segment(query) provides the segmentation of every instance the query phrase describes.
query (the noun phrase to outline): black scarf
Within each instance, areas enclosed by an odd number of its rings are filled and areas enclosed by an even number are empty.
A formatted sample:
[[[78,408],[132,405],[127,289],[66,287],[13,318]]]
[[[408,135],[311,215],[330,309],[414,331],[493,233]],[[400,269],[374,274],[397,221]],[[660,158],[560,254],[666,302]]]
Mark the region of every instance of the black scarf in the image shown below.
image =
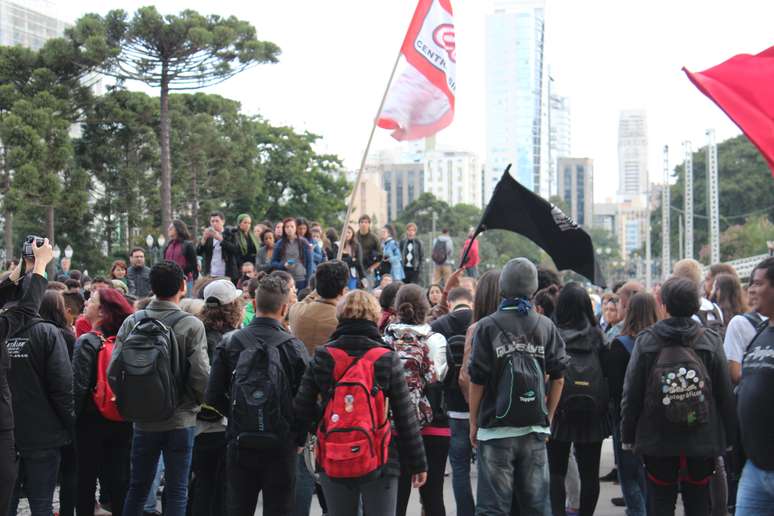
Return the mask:
[[[345,319],[340,321],[336,329],[331,336],[331,340],[336,340],[341,337],[348,336],[354,336],[363,337],[382,343],[381,336],[378,329],[377,324],[369,320],[351,319]]]

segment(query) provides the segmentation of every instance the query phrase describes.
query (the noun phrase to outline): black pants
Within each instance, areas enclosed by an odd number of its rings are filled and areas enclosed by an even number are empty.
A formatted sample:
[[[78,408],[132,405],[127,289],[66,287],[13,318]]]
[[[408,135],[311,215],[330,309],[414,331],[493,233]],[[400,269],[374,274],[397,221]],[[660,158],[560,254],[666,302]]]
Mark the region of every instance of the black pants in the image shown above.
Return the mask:
[[[8,514],[16,482],[18,468],[17,455],[15,447],[14,434],[13,430],[0,431],[0,515],[4,516]]]
[[[59,516],[73,516],[74,514],[77,497],[77,484],[78,486],[76,451],[75,446],[72,444],[61,448],[60,479],[59,501],[60,503]]]
[[[220,516],[225,514],[225,494],[224,490],[226,446],[225,431],[214,433],[203,433],[195,438],[192,459],[192,466],[193,480],[189,493],[192,497],[191,508],[191,516]]]
[[[422,504],[426,516],[445,516],[445,507],[443,497],[443,488],[445,468],[450,446],[450,437],[438,436],[423,436],[424,447],[428,465],[427,480],[424,486],[419,489]],[[411,473],[402,470],[398,485],[398,493],[397,516],[405,516],[412,488],[411,483]]]
[[[710,509],[710,503],[709,482],[715,467],[715,458],[669,457],[645,457],[644,461],[647,473],[647,486],[649,503],[648,510],[650,516],[674,516],[678,489],[679,488],[683,501],[685,516],[708,516]]]
[[[78,480],[76,509],[78,516],[93,516],[97,477],[101,470],[109,479],[110,491],[109,496],[113,514],[122,514],[129,481],[129,469],[132,435],[132,423],[110,421],[98,415],[85,415],[80,417],[76,426],[76,442],[78,469],[77,476]]]
[[[408,284],[409,283],[419,284],[420,283],[419,279],[420,275],[420,271],[413,269],[404,269],[404,275],[405,273],[404,283]]]
[[[292,514],[294,505],[296,470],[296,448],[292,447],[271,452],[240,449],[232,442],[227,448],[226,468],[227,516],[252,516],[255,512],[259,493],[263,491],[263,516],[286,516]]]
[[[581,488],[579,516],[590,516],[594,514],[600,491],[599,478],[600,459],[602,442],[592,443],[575,443],[575,455],[578,467]],[[550,493],[553,516],[564,516],[566,500],[565,482],[572,442],[550,440],[547,445],[547,449],[550,477]]]

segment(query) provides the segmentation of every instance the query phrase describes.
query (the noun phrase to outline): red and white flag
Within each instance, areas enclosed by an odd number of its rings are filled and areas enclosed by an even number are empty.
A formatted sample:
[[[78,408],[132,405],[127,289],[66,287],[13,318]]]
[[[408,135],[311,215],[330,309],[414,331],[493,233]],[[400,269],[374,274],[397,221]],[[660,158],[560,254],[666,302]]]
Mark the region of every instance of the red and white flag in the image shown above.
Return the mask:
[[[392,136],[397,140],[415,140],[433,135],[450,124],[453,120],[456,83],[456,56],[455,31],[450,0],[420,0],[403,43],[401,52],[407,63],[401,74],[391,85],[376,124],[380,127],[393,130]]]

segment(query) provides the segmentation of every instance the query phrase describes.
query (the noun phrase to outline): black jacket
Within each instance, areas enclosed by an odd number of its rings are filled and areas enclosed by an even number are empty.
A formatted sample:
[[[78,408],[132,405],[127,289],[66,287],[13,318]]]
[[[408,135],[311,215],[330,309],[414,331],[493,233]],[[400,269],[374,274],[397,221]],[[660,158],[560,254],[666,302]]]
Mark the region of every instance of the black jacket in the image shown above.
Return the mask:
[[[93,401],[92,394],[96,384],[96,379],[98,354],[102,347],[102,340],[94,333],[90,332],[82,335],[78,340],[73,357],[73,392],[75,416],[79,420],[83,415],[92,416],[100,415]]]
[[[408,238],[403,238],[399,243],[404,269],[409,268],[413,269],[415,271],[420,271],[423,263],[423,252],[422,243],[418,238],[414,238],[413,241],[415,248],[412,254],[412,259],[410,263],[407,260],[407,252],[406,247],[408,242]]]
[[[0,342],[5,341],[12,330],[25,326],[31,318],[36,317],[48,281],[42,276],[34,274],[21,300],[15,306],[0,313]],[[13,430],[14,424],[11,392],[8,380],[8,375],[11,362],[6,345],[3,342],[0,346],[0,431]],[[15,296],[16,286],[13,282],[7,280],[0,284],[0,308],[4,305],[8,299]]]
[[[139,267],[130,266],[127,271],[127,277],[128,292],[129,294],[139,298],[143,298],[151,295],[150,278],[150,268],[145,266]]]
[[[472,309],[464,307],[454,310],[431,323],[431,328],[433,332],[439,333],[446,338],[448,350],[447,357],[450,353],[455,363],[447,361],[449,369],[444,381],[447,407],[448,411],[465,413],[469,411],[468,405],[459,387],[459,369],[456,365],[461,365],[464,351],[464,342],[467,331],[472,321]]]
[[[296,395],[309,359],[307,351],[302,342],[285,331],[281,324],[274,319],[263,317],[255,317],[247,327],[227,333],[222,338],[220,343],[215,350],[209,381],[205,397],[205,403],[213,407],[228,418],[229,414],[232,374],[236,367],[240,354],[245,348],[242,342],[264,342],[275,337],[279,331],[286,334],[289,340],[278,347],[286,375],[290,382],[292,390],[291,397]],[[229,418],[226,436],[229,441],[235,438],[233,427]],[[301,445],[305,442],[306,434],[298,431],[297,444]],[[239,339],[232,338],[235,334],[239,334]]]
[[[396,477],[400,472],[400,463],[413,475],[427,470],[426,457],[415,410],[410,399],[402,363],[397,353],[393,351],[384,355],[375,362],[375,380],[388,398],[395,432],[390,447],[386,472]],[[310,432],[314,432],[321,416],[317,398],[330,392],[334,367],[334,362],[326,347],[331,346],[344,350],[351,356],[361,356],[375,346],[387,346],[381,340],[376,324],[369,321],[360,320],[354,321],[346,320],[340,322],[328,345],[318,347],[310,365],[305,373],[293,406],[299,426]],[[397,448],[393,445],[397,440]]]
[[[221,242],[222,257],[225,263],[225,274],[235,282],[238,278],[240,272],[238,262],[238,258],[241,254],[238,245],[234,243],[232,239],[224,236]],[[204,258],[202,265],[202,274],[206,276],[210,275],[214,238],[211,237],[206,240],[204,244],[199,243],[196,249],[196,253]]]
[[[73,395],[73,373],[65,341],[59,328],[50,323],[39,320],[28,324],[5,342],[11,362],[8,378],[12,396],[15,421],[15,436],[17,448],[26,451],[60,447],[70,442],[74,426]]]
[[[677,432],[666,428],[658,415],[652,413],[645,401],[650,372],[664,343],[675,344],[692,341],[702,329],[700,324],[689,318],[671,318],[660,322],[638,335],[627,370],[624,383],[622,403],[621,442],[625,444],[633,444],[635,453],[644,456],[673,457],[683,455],[690,457],[716,457],[724,454],[727,443],[733,442],[736,426],[735,402],[726,358],[720,336],[707,328],[694,344],[695,351],[706,367],[710,379],[714,403],[710,403],[709,421],[704,425],[691,431]]]

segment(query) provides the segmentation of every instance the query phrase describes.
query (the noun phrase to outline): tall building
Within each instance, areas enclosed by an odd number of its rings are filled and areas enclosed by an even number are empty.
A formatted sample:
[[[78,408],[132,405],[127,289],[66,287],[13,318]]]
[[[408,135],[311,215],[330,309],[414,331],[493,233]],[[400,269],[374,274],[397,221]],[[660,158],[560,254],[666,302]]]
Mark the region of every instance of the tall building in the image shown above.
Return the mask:
[[[425,169],[423,191],[431,193],[437,198],[451,205],[463,203],[482,208],[482,194],[481,190],[482,168],[476,155],[470,152],[448,151],[437,150],[425,152]]]
[[[629,110],[620,112],[618,136],[619,182],[619,188],[618,193],[622,200],[628,199],[646,194],[648,189],[648,144],[646,111],[642,110]]]
[[[381,186],[386,193],[387,215],[387,221],[392,222],[402,213],[404,209],[418,198],[424,192],[425,172],[424,162],[414,163],[393,163],[383,162],[368,167],[368,172],[377,174],[381,181]]]
[[[356,224],[357,220],[364,214],[370,217],[375,228],[389,222],[388,213],[387,192],[383,189],[380,175],[373,169],[366,169],[362,175],[359,187],[355,190],[355,195],[353,209],[350,219],[350,223]],[[348,174],[348,180],[352,182],[356,181],[357,171],[353,171]]]
[[[572,156],[571,137],[571,118],[569,97],[567,97],[551,94],[549,103],[550,107],[549,116],[549,196],[557,195],[558,191],[558,178],[557,159]]]
[[[42,1],[26,0],[18,3],[5,0],[0,0],[0,45],[7,46],[21,45],[36,50],[40,49],[48,39],[63,35],[67,24],[53,16],[53,7],[51,3]]]
[[[486,17],[486,130],[487,146],[484,200],[488,201],[495,186],[506,166],[512,164],[511,173],[522,185],[548,198],[549,188],[548,126],[547,119],[547,75],[544,63],[544,28],[545,0],[496,0],[494,11]]]
[[[558,170],[558,194],[565,202],[569,208],[569,215],[581,226],[589,227],[593,226],[593,160],[588,158],[559,158],[557,166]]]

